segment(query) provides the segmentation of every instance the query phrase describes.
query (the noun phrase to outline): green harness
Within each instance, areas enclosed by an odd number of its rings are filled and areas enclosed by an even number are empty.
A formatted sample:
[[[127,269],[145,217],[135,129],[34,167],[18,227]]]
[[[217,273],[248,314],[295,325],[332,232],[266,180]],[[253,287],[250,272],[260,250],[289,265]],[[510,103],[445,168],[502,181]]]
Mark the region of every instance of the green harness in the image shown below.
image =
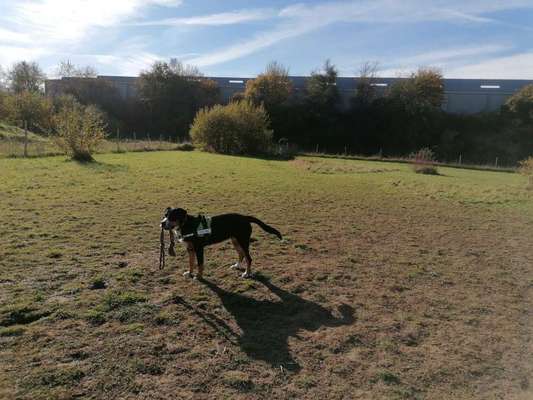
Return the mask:
[[[200,237],[207,236],[211,234],[211,217],[207,216],[207,217],[202,214],[199,214],[199,223],[196,229],[196,235]]]
[[[194,228],[192,232],[182,235],[181,240],[193,237],[208,237],[211,233],[211,217],[202,215],[204,214],[199,214],[198,219],[198,225]]]

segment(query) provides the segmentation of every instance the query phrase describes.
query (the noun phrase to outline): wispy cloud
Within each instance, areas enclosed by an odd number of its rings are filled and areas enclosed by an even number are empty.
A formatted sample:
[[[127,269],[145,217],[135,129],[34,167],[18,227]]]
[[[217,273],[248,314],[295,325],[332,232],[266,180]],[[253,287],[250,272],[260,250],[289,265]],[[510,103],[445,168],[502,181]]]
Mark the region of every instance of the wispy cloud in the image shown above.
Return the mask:
[[[188,63],[201,67],[219,64],[225,62],[240,58],[254,53],[260,50],[271,46],[281,41],[289,38],[298,36],[316,29],[316,26],[305,26],[305,23],[296,25],[279,27],[274,31],[269,31],[257,34],[250,40],[243,41],[216,51],[193,58],[187,60]]]
[[[329,2],[310,6],[304,3],[292,5],[281,9],[278,14],[281,21],[271,30],[258,33],[250,39],[236,44],[218,49],[187,61],[202,67],[219,64],[244,57],[274,45],[279,42],[315,31],[331,24],[339,22],[382,23],[414,23],[424,21],[445,21],[455,23],[493,23],[498,21],[483,15],[503,10],[522,8],[533,8],[533,2],[526,0],[513,0],[488,2],[484,0],[473,0],[466,2],[458,0],[437,0],[428,5],[428,1],[418,0],[408,0],[400,2],[393,0],[366,0],[362,1]]]
[[[192,25],[207,26],[230,25],[268,19],[274,17],[276,14],[274,10],[270,9],[256,9],[254,10],[243,10],[228,12],[207,15],[182,18],[170,18],[158,20],[133,23],[132,25],[141,26],[171,26]]]
[[[401,74],[405,71],[411,72],[422,66],[437,67],[445,70],[447,66],[452,65],[463,64],[465,59],[472,59],[476,57],[484,57],[500,53],[511,50],[512,47],[501,44],[494,44],[484,45],[480,44],[475,46],[457,47],[440,50],[421,53],[413,56],[401,58],[393,64],[388,63],[384,59],[382,64],[386,69],[381,71],[382,75],[387,75],[392,76]]]
[[[469,78],[502,79],[511,77],[518,79],[533,79],[533,52],[517,53],[510,56],[494,58],[487,60],[452,68],[446,72],[446,76],[452,78]]]

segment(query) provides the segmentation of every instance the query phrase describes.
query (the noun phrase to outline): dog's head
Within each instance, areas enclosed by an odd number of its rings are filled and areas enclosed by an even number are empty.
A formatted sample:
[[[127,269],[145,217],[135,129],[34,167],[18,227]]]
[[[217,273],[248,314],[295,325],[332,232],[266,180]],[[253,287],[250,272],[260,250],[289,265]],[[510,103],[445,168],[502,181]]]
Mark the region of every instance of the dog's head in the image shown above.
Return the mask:
[[[161,222],[161,228],[168,230],[172,230],[176,228],[176,227],[181,228],[184,223],[187,216],[186,210],[179,208],[172,208],[168,207],[165,211],[164,218]]]

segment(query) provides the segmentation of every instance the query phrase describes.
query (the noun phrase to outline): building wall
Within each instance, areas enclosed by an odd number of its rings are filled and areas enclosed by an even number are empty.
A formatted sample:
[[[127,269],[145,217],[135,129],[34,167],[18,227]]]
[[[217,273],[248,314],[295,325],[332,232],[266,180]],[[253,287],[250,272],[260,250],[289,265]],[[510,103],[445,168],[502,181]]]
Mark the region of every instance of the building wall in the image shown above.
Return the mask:
[[[525,85],[533,84],[533,80],[493,80],[471,79],[444,79],[445,98],[443,104],[443,109],[448,112],[470,114],[474,113],[498,110],[508,97],[515,93]],[[250,78],[220,77],[208,77],[218,83],[224,101],[229,101],[233,94],[244,91],[246,83]],[[129,98],[137,96],[136,77],[106,76],[99,76],[95,79],[103,79],[111,83],[116,87],[123,98]],[[351,97],[355,94],[357,85],[358,79],[350,77],[339,77],[336,83],[344,105],[348,105]],[[48,95],[59,95],[70,79],[80,79],[78,78],[63,78],[56,80],[46,80],[45,85],[45,90]],[[379,91],[386,91],[389,87],[402,78],[375,78],[374,84]],[[296,91],[304,91],[307,77],[294,76],[290,77]]]

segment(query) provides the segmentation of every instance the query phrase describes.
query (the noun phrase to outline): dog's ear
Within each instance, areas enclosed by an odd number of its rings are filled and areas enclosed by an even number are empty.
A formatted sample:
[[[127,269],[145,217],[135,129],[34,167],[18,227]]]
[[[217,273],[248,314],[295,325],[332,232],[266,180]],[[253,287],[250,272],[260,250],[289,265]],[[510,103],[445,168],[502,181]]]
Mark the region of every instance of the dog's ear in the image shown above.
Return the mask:
[[[167,217],[168,217],[170,212],[172,209],[171,207],[167,207],[164,214],[166,218]]]

